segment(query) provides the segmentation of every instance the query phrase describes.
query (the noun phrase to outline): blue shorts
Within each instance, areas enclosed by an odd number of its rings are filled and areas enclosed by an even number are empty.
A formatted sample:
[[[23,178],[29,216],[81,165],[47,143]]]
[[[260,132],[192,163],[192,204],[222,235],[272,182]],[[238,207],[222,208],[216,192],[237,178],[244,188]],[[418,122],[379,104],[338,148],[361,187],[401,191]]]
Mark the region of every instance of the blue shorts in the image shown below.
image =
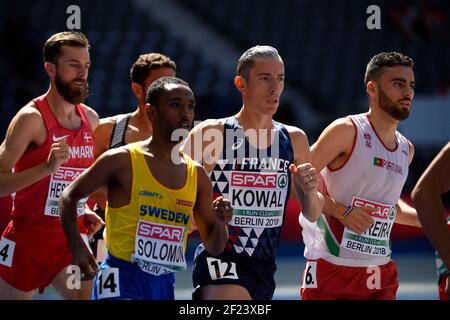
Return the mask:
[[[137,266],[131,263],[114,257],[109,254],[102,262],[94,279],[92,295],[92,300],[129,300],[174,300],[174,290],[175,278],[173,273],[157,276],[148,273],[143,271]]]
[[[253,300],[267,300],[272,299],[275,289],[274,275],[276,270],[275,260],[262,260],[244,256],[233,251],[225,251],[218,256],[214,257],[207,252],[201,243],[195,252],[193,270],[193,282],[194,290],[192,296],[194,300],[198,300],[200,296],[199,292],[202,286],[210,285],[236,284],[246,288]]]

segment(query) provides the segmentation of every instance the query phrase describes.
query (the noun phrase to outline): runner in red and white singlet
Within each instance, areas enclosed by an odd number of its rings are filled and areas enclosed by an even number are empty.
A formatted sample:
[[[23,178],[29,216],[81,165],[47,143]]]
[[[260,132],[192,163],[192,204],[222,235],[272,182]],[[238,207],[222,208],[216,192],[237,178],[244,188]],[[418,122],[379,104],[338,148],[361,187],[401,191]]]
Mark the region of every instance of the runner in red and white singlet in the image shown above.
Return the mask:
[[[378,54],[368,63],[365,82],[370,103],[370,112],[338,119],[326,128],[312,148],[312,164],[323,175],[325,199],[324,212],[317,222],[312,223],[300,216],[299,221],[303,228],[303,237],[307,261],[303,276],[301,293],[302,299],[395,299],[398,286],[396,266],[391,259],[390,234],[394,222],[416,226],[420,226],[415,210],[399,199],[408,174],[408,166],[412,159],[414,149],[408,140],[396,130],[398,123],[409,115],[413,95],[414,79],[412,59],[395,52]]]

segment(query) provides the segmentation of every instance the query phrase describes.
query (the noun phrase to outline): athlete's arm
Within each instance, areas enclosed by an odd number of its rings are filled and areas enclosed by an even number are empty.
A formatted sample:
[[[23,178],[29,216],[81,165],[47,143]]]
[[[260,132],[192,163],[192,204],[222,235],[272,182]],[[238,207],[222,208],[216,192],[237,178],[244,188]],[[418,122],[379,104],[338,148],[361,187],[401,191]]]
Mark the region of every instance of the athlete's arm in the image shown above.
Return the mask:
[[[219,255],[224,249],[228,239],[227,224],[231,219],[232,213],[232,209],[229,201],[219,197],[213,202],[212,199],[213,195],[211,182],[203,167],[199,165],[197,167],[197,197],[194,209],[194,216],[199,233],[206,250],[212,255],[215,256]]]
[[[312,164],[319,173],[326,165],[333,170],[342,167],[350,157],[356,135],[356,130],[352,122],[349,118],[340,118],[331,123],[322,133],[318,139],[311,147],[311,154]],[[341,218],[348,208],[344,205],[336,201],[323,192],[324,200],[323,212],[328,215],[340,219],[344,226],[357,233],[360,234],[367,230],[373,223],[373,219],[369,213],[375,209],[358,207],[354,207],[344,219]]]
[[[106,118],[99,119],[99,124],[94,132],[95,149],[94,156],[96,160],[100,155],[109,150],[111,138],[115,123],[114,119],[110,117]],[[105,209],[106,206],[107,196],[106,188],[102,188],[91,196],[91,199],[94,199],[100,209]]]
[[[223,123],[218,120],[209,119],[195,126],[189,133],[187,138],[182,143],[181,150],[195,160],[202,164],[205,169],[208,173],[212,171],[217,161],[221,154],[223,146]],[[197,226],[194,218],[191,223],[190,232],[197,230]]]
[[[311,156],[308,141],[305,133],[298,128],[294,127],[286,126],[289,132],[293,147],[294,153],[294,162],[289,168],[290,171],[293,177],[293,186],[302,205],[302,214],[310,221],[316,221],[319,217],[322,211],[323,205],[323,196],[317,191],[318,181],[317,171],[311,164]]]
[[[401,198],[396,206],[397,213],[395,223],[417,227],[421,227],[420,221],[417,213],[416,209],[410,206],[405,202]],[[411,142],[408,140],[409,146],[409,164],[411,163],[414,156],[414,148]]]
[[[87,197],[103,186],[114,185],[118,185],[116,176],[127,173],[130,166],[129,161],[129,153],[122,147],[119,151],[118,149],[108,151],[98,158],[92,166],[87,169],[65,189],[62,193],[59,201],[61,222],[63,228],[73,255],[73,263],[79,265],[82,271],[88,278],[94,276],[97,266],[96,261],[85,246],[78,229],[77,218],[77,205],[80,199]]]
[[[398,203],[396,205],[396,216],[395,223],[406,225],[410,226],[421,227],[421,226],[416,209],[410,206],[405,202],[401,199],[400,199]]]
[[[181,149],[193,159],[201,163],[208,173],[212,171],[218,159],[221,155],[223,147],[223,132],[224,124],[220,120],[210,119],[211,120],[206,120],[196,126],[192,129],[182,145]]]
[[[450,141],[439,153],[434,159],[422,175],[413,190],[412,197],[416,208],[424,231],[437,251],[449,271],[450,269],[450,233],[448,230],[446,218],[447,215],[441,197],[442,194],[450,190]]]
[[[99,120],[99,124],[94,132],[94,139],[96,147],[95,150],[95,158],[98,158],[102,154],[108,150],[110,145],[111,137],[114,126],[114,120],[109,117],[107,118],[103,118]]]
[[[60,165],[68,160],[69,154],[69,150],[64,140],[58,142],[52,145],[47,161],[36,166],[20,172],[11,172],[12,169],[23,155],[28,148],[40,145],[44,143],[47,135],[44,123],[41,115],[37,109],[32,107],[31,103],[20,110],[13,119],[10,124],[5,139],[0,147],[0,196],[4,196],[25,188],[56,171]]]

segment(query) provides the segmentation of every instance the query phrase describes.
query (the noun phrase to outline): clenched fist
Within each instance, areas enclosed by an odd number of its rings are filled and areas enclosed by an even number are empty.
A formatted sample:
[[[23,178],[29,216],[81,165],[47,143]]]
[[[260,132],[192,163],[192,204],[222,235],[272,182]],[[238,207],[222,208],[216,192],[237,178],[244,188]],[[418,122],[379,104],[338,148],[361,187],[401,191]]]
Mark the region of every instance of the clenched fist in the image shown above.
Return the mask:
[[[47,166],[51,172],[52,173],[56,172],[62,164],[68,163],[67,162],[69,158],[69,147],[66,143],[66,139],[62,139],[62,140],[52,144],[50,150],[47,160]]]
[[[233,213],[233,209],[229,200],[226,199],[221,196],[218,196],[213,202],[213,208],[216,215],[220,221],[226,224],[227,223],[231,220]]]
[[[310,163],[303,163],[303,164],[296,166],[293,164],[290,165],[289,169],[292,175],[297,188],[300,188],[305,195],[313,194],[317,192],[318,182],[318,178],[316,170]]]

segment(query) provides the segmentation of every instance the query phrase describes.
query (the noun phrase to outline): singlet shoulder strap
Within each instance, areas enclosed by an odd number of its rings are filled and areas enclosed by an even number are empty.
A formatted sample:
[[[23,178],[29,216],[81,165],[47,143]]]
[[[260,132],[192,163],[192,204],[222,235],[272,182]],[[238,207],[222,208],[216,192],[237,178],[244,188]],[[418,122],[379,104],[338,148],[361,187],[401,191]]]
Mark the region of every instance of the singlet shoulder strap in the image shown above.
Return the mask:
[[[80,116],[82,120],[89,128],[92,132],[92,126],[86,114],[86,109],[85,109],[87,106],[81,103],[76,106],[76,107]]]
[[[32,100],[41,114],[45,125],[47,128],[47,130],[50,130],[58,124],[57,120],[55,116],[49,106],[47,100],[46,95],[43,95],[39,97]]]
[[[127,113],[129,114],[122,114],[115,116],[116,120],[111,138],[110,145],[110,149],[116,148],[125,145],[125,135],[129,120],[131,117],[131,113]]]
[[[237,120],[236,119],[236,115],[224,118],[224,129],[236,129],[238,126]]]

